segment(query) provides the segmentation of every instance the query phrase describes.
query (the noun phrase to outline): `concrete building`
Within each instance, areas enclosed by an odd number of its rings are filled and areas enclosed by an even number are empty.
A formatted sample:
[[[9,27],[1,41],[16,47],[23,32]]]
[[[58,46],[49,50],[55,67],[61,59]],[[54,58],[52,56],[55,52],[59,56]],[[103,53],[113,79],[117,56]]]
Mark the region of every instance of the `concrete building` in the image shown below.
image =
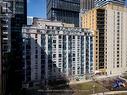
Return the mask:
[[[84,14],[83,14],[81,18],[82,20],[82,28],[86,28],[91,29],[94,31],[94,42],[93,40],[94,48],[94,71],[98,70],[102,70],[102,72],[105,68],[104,67],[104,26],[105,20],[104,22],[105,17],[104,16],[105,12],[104,9],[94,9],[90,10]]]
[[[77,28],[79,25],[79,19],[80,5],[80,0],[46,0],[47,2],[47,19],[51,20],[55,21],[53,20],[60,21],[66,23],[74,24]]]
[[[65,78],[74,80],[78,78],[79,79],[84,79],[86,76],[86,74],[91,74],[93,71],[93,35],[91,30],[84,29],[72,27],[66,27],[70,24],[67,24],[55,21],[53,22],[48,20],[38,19],[34,20],[34,25],[30,27],[29,26],[23,27],[24,54],[24,58],[25,62],[24,61],[25,74],[25,78],[24,82],[26,83],[33,82],[38,81],[36,82],[47,80],[45,79],[50,79],[54,78],[56,79],[62,77],[67,77]]]
[[[126,8],[122,6],[110,4],[106,6],[105,7],[105,37],[105,65],[107,69],[106,70],[106,71],[108,75],[113,75],[111,74],[117,75],[122,73],[126,71],[127,71],[127,42],[126,44],[127,38],[126,39],[127,35],[127,31],[126,29],[127,23],[127,8]]]
[[[120,5],[112,3],[110,3],[103,7],[99,8],[95,8],[89,11],[82,15],[82,28],[87,28],[92,29],[97,32],[94,33],[94,54],[94,71],[99,71],[103,74],[112,75],[118,75],[125,72],[127,68],[126,64],[127,60],[126,61],[127,56],[125,55],[127,55],[126,50],[127,52],[126,39],[126,32],[127,32],[125,28],[126,28],[127,22],[126,24],[127,16],[126,18],[127,13],[127,11],[126,13],[127,8],[126,8],[120,4]]]

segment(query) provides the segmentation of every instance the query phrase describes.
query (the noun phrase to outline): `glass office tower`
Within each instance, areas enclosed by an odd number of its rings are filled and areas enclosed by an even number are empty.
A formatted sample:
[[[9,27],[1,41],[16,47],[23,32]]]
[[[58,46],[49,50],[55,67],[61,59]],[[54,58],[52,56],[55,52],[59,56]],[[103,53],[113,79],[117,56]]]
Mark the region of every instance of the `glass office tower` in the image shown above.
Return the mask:
[[[86,11],[91,9],[94,8],[94,1],[96,0],[80,0],[80,8],[82,12],[83,10]]]
[[[22,85],[22,70],[23,72],[22,67],[22,34],[21,36],[22,27],[25,23],[26,25],[27,19],[27,0],[2,0],[5,2],[9,3],[9,6],[8,6],[11,11],[11,15],[12,13],[13,15],[10,19],[10,23],[9,30],[6,30],[11,32],[10,35],[10,39],[11,39],[9,43],[11,44],[10,51],[4,54],[4,58],[2,62],[3,62],[2,69],[3,67],[2,74],[2,95],[17,95],[19,94],[14,94],[19,91]],[[7,23],[8,25],[8,22]]]
[[[81,12],[84,11],[90,10],[91,9],[95,7],[101,7],[109,3],[115,3],[123,5],[125,5],[125,1],[127,0],[80,0],[80,6]]]
[[[96,7],[101,7],[109,3],[114,3],[118,4],[125,5],[125,1],[127,0],[95,0],[95,2],[94,2]]]
[[[80,5],[80,0],[47,0],[47,18],[50,20],[54,20],[61,21],[67,23],[74,24],[75,26],[79,26],[79,19]]]

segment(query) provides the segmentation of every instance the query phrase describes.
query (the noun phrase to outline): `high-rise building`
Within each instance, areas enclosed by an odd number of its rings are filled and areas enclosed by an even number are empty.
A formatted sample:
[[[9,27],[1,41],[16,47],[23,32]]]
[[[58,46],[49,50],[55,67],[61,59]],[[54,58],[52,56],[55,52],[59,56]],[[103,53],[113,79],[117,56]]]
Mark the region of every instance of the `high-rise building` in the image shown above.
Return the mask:
[[[31,16],[27,16],[27,25],[32,25],[33,23],[33,17]]]
[[[37,19],[33,26],[29,26],[23,27],[23,31],[24,51],[24,60],[25,76],[24,83],[34,83],[50,79],[55,78],[55,79],[60,78],[65,76],[66,78],[74,80],[78,78],[83,80],[86,76],[86,74],[90,75],[92,73],[93,69],[92,67],[93,63],[93,31],[86,29],[71,27],[69,27],[74,25],[72,25],[55,21],[53,22],[48,20],[38,19]]]
[[[81,11],[86,11],[91,9],[94,8],[95,4],[94,6],[94,1],[96,0],[80,0],[80,7]]]
[[[127,0],[80,0],[80,6],[81,12],[84,12],[93,8],[97,7],[101,7],[109,3],[113,3],[118,4],[125,5],[125,1]]]
[[[66,23],[74,24],[75,26],[79,26],[79,19],[80,5],[80,0],[47,0],[47,17],[49,20],[53,20],[60,21]]]
[[[127,24],[127,8],[119,5],[108,4],[110,5],[105,6],[105,35],[104,33],[105,39],[105,50],[104,48],[105,52],[105,58],[104,60],[107,74],[110,75],[118,75],[124,73],[126,70],[127,72],[127,45],[126,41],[127,41],[126,35],[127,37],[127,32],[126,28]]]
[[[1,40],[0,40],[0,80],[2,80],[2,70],[1,69],[2,69],[1,64],[2,62],[1,61],[3,61],[1,60],[1,56],[2,54],[1,53],[2,50],[1,50]],[[1,38],[1,33],[2,32],[1,29],[2,27],[1,27],[1,21],[0,21],[0,38]],[[2,6],[0,6],[0,16],[2,14]],[[0,88],[2,88],[2,81],[0,81]],[[2,94],[2,89],[0,89],[0,94]],[[0,19],[1,20],[1,19]]]
[[[81,15],[86,12],[96,7],[97,8],[102,7],[110,3],[119,4],[120,5],[125,6],[125,1],[127,0],[80,0],[80,12],[79,16],[80,14],[79,23],[80,28],[81,26],[82,20],[81,19]]]
[[[26,0],[2,0],[5,2],[9,4],[8,7],[11,13],[9,14],[15,14],[12,16],[11,17],[9,22],[7,17],[3,19],[2,20],[2,25],[4,25],[3,31],[2,33],[8,34],[3,36],[4,38],[5,36],[4,40],[7,40],[1,43],[7,43],[9,44],[5,44],[7,45],[2,48],[4,49],[10,50],[6,53],[4,53],[4,57],[2,59],[2,77],[2,95],[10,95],[8,94],[16,95],[13,93],[18,92],[21,86],[22,80],[22,28],[23,24],[26,24],[27,18],[27,11],[26,4],[27,4]],[[5,42],[8,40],[10,42]],[[7,13],[5,12],[4,12],[5,14]],[[8,48],[9,46],[9,49]]]
[[[7,64],[7,56],[11,49],[11,29],[10,31],[11,25],[11,20],[12,14],[9,8],[9,6],[10,4],[6,2],[1,1],[0,4],[0,95],[5,95],[5,90],[7,86],[7,80],[6,82],[7,72],[7,68],[6,70]]]
[[[94,71],[98,71],[103,74],[112,75],[119,75],[127,71],[127,45],[126,40],[127,32],[126,28],[127,24],[127,9],[125,6],[121,6],[121,4],[111,3],[103,7],[99,8],[95,8],[91,10],[90,10],[82,15],[82,27],[92,29],[97,32],[94,33],[94,42],[93,40],[94,48],[94,63],[93,68],[94,66]]]
[[[94,30],[94,42],[93,40],[94,46],[94,71],[98,70],[102,70],[103,71],[105,69],[104,64],[104,30],[105,20],[104,22],[105,17],[105,13],[104,9],[98,9],[94,8],[94,9],[87,11],[86,13],[81,16],[82,23],[81,27],[82,25],[82,28],[86,28]]]
[[[113,3],[123,5],[125,5],[125,1],[127,0],[95,0],[95,7],[101,7],[109,3]]]

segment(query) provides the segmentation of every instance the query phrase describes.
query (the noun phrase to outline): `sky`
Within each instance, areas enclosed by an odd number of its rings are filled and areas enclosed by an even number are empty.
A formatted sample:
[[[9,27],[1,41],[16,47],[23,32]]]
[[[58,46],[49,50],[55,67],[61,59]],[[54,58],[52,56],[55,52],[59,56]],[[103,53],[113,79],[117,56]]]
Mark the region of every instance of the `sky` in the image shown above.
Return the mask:
[[[27,0],[27,5],[28,3],[27,8],[27,15],[30,16],[37,17],[46,18],[46,0]]]
[[[46,0],[27,0],[27,5],[28,3],[27,8],[28,6],[27,10],[28,14],[27,12],[28,16],[38,17],[45,18],[46,18]],[[126,1],[126,6],[127,4],[127,0]]]

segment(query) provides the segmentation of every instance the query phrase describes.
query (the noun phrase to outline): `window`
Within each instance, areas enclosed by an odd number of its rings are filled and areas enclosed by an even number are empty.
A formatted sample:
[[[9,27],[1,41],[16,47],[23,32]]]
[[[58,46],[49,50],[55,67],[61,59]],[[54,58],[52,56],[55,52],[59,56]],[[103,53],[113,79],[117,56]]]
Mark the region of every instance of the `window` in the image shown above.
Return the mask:
[[[36,50],[35,52],[37,55],[38,51],[38,50]]]
[[[59,58],[60,57],[63,55],[59,54]]]
[[[35,38],[37,38],[37,34],[35,34]]]
[[[37,43],[37,39],[35,39],[35,43]]]
[[[38,57],[38,55],[35,55],[36,60]]]
[[[53,54],[53,58],[56,58],[56,54]]]
[[[59,45],[59,48],[61,48],[61,45]]]
[[[75,36],[73,36],[73,39],[75,39]]]
[[[56,43],[56,40],[53,40],[53,43]]]
[[[73,58],[73,61],[75,61],[75,58]]]
[[[61,39],[62,38],[60,34],[59,39]]]

